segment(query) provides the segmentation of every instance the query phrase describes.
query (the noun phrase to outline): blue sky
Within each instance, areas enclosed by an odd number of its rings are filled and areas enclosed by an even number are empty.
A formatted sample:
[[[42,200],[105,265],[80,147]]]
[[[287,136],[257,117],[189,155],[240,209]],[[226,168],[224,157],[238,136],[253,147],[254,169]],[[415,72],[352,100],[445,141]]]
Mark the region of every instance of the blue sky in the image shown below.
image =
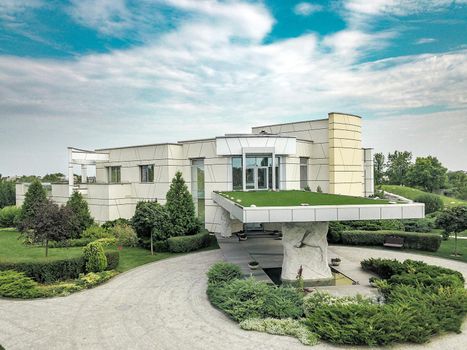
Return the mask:
[[[66,166],[66,146],[93,148],[171,141],[210,136],[231,132],[247,132],[251,126],[277,122],[322,118],[331,110],[363,115],[365,144],[385,153],[396,149],[407,149],[420,156],[434,154],[451,169],[467,169],[467,0],[372,0],[296,1],[274,0],[257,1],[149,0],[132,1],[116,0],[1,0],[0,6],[0,172],[7,175],[63,171]]]

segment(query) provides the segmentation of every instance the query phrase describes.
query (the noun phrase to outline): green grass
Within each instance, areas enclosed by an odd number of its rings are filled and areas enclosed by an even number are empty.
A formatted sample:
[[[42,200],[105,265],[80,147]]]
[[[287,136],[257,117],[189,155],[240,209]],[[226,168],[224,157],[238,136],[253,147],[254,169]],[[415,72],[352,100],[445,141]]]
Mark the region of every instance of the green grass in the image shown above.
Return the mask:
[[[429,193],[418,189],[404,186],[392,185],[383,185],[380,187],[384,190],[409,199],[414,200],[417,196]],[[440,197],[446,207],[450,207],[462,205],[467,205],[467,201],[465,201],[458,199],[441,195],[433,194]]]
[[[82,247],[60,248],[49,248],[49,257],[45,258],[45,249],[41,247],[23,245],[19,233],[14,229],[0,229],[0,261],[12,261],[16,262],[23,261],[37,261],[54,260],[80,256],[82,253]],[[182,255],[186,253],[156,253],[152,256],[149,250],[137,247],[124,247],[120,252],[120,262],[117,268],[118,272],[123,272],[141,265],[164,259]],[[213,240],[210,246],[196,252],[219,248],[217,242]]]
[[[442,241],[440,248],[435,252],[422,252],[414,250],[410,250],[406,249],[404,251],[410,252],[416,254],[428,255],[455,260],[461,261],[467,263],[467,239],[458,239],[457,247],[457,251],[462,255],[459,257],[452,256],[453,250],[454,252],[455,240],[452,236],[448,241]]]
[[[82,247],[58,248],[49,249],[49,256],[45,258],[45,248],[43,247],[30,246],[22,244],[22,239],[18,231],[14,229],[0,229],[0,261],[12,261],[16,262],[25,261],[38,261],[55,260],[80,256],[82,253]]]
[[[229,199],[234,198],[233,201],[242,206],[247,207],[255,204],[257,207],[270,206],[299,206],[303,203],[314,206],[325,205],[360,205],[383,204],[387,204],[388,200],[378,200],[360,197],[347,196],[322,193],[293,190],[291,191],[249,191],[245,192],[241,191],[221,192],[220,194]]]

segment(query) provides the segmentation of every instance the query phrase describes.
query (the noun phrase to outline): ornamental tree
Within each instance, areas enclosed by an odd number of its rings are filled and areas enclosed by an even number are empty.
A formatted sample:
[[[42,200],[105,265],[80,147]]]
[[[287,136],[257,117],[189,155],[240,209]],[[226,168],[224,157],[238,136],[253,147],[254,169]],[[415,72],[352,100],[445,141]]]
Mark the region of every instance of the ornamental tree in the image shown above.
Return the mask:
[[[445,210],[440,214],[436,220],[436,225],[444,230],[448,235],[454,232],[455,236],[455,247],[453,255],[459,255],[457,249],[457,239],[458,233],[467,230],[467,206],[457,206]]]
[[[172,227],[171,230],[171,236],[176,236],[191,235],[197,233],[200,227],[200,224],[196,216],[194,203],[192,196],[187,187],[180,171],[177,171],[168,191],[166,197],[167,200],[166,207]]]
[[[141,201],[137,203],[135,213],[132,219],[132,225],[136,232],[139,238],[144,239],[150,238],[151,254],[154,254],[153,241],[163,241],[170,237],[171,231],[171,226],[168,213],[165,207],[161,205],[156,201]]]
[[[32,222],[37,212],[38,208],[47,201],[47,197],[46,192],[40,181],[36,179],[30,185],[26,193],[24,201],[22,207],[21,214],[18,221],[18,230],[23,232],[29,228],[27,225]]]
[[[28,217],[25,221],[25,227],[29,228],[26,234],[32,241],[32,242],[45,244],[45,256],[48,257],[48,244],[50,240],[58,241],[62,241],[70,238],[71,217],[72,213],[70,209],[65,206],[61,207],[47,199],[36,206],[34,216]]]
[[[82,233],[85,230],[92,225],[94,221],[90,213],[87,202],[84,199],[81,193],[75,191],[68,200],[66,205],[70,210],[72,214],[71,217],[71,230],[70,234],[71,238],[78,238]]]

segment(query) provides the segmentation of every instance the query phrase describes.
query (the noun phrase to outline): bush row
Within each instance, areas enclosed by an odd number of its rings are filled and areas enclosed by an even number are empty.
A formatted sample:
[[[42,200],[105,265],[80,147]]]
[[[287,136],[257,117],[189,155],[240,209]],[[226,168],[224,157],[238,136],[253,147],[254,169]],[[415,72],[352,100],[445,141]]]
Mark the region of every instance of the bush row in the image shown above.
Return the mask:
[[[332,243],[340,243],[348,245],[359,245],[376,246],[384,244],[386,237],[390,236],[399,237],[404,239],[404,248],[411,249],[435,252],[439,249],[442,240],[441,236],[434,234],[413,233],[400,231],[343,231],[340,235],[340,241],[335,241]]]
[[[43,297],[64,296],[77,291],[93,287],[108,280],[118,273],[115,271],[106,271],[95,273],[82,274],[76,279],[72,281],[62,282],[54,284],[44,285],[39,284],[31,278],[25,275],[24,272],[19,272],[12,270],[7,270],[5,271],[0,271],[0,296],[3,297],[28,299],[33,298]]]
[[[205,247],[209,246],[211,242],[211,238],[208,232],[204,231],[190,236],[182,236],[172,237],[167,239],[168,249],[170,252],[177,253],[194,251]]]
[[[22,272],[27,276],[40,283],[52,283],[59,280],[74,279],[79,277],[79,275],[86,272],[86,262],[83,256],[59,260],[43,261],[19,262],[0,262],[0,271],[9,270],[14,270],[18,272]],[[105,253],[107,260],[107,270],[115,269],[118,265],[119,261],[119,252],[107,252]]]

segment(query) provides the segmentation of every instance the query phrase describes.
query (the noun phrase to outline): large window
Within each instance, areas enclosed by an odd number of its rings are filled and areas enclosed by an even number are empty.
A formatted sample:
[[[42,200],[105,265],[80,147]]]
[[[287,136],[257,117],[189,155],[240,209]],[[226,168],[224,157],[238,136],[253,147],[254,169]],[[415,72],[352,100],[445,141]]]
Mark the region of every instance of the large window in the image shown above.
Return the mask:
[[[111,183],[120,183],[121,181],[121,167],[119,166],[112,166],[107,168],[108,170],[108,182]]]
[[[302,157],[300,159],[300,187],[301,189],[305,189],[308,185],[308,158]]]
[[[272,159],[272,155],[247,155],[246,157],[245,182],[246,190],[265,190],[273,188],[273,182]],[[232,157],[232,184],[233,190],[243,190],[243,170],[242,157]],[[279,189],[280,173],[280,158],[276,156],[275,173],[275,188]]]
[[[240,190],[240,192],[243,188],[243,178],[242,161],[242,157],[233,157],[232,160],[232,178],[233,190]]]
[[[195,207],[198,217],[201,222],[205,222],[205,186],[204,159],[193,159],[191,167],[191,191],[195,205]]]
[[[154,182],[154,165],[152,164],[150,165],[141,165],[140,168],[140,178],[142,183],[150,183]]]

